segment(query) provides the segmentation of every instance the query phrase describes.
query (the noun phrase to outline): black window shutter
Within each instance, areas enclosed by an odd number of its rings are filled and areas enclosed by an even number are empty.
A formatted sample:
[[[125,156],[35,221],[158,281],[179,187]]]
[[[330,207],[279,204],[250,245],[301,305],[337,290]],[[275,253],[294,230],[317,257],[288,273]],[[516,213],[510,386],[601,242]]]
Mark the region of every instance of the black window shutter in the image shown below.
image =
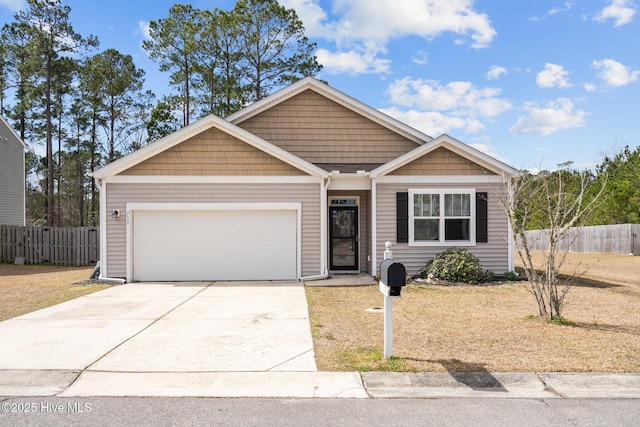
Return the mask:
[[[396,239],[397,243],[408,243],[409,239],[408,233],[409,229],[408,195],[408,192],[398,192],[396,195],[397,231],[397,235]]]
[[[487,201],[488,193],[486,192],[476,192],[476,241],[481,243],[488,242],[488,199]]]

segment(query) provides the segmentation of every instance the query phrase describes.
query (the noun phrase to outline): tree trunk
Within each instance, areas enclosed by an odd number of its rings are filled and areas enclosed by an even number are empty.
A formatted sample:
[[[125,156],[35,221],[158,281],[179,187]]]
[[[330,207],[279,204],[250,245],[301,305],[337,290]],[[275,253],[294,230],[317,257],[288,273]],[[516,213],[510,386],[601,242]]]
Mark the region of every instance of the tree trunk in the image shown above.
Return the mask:
[[[45,106],[46,136],[47,163],[46,216],[46,222],[48,226],[53,226],[55,222],[54,217],[54,176],[53,157],[52,136],[51,113],[51,59],[50,56],[47,58],[46,69]]]

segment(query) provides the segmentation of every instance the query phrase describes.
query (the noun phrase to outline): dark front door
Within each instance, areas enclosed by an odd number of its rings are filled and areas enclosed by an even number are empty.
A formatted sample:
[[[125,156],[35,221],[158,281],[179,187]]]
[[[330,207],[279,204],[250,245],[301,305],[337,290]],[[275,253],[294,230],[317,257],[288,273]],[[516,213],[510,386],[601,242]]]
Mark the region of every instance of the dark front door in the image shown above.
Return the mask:
[[[329,207],[330,223],[330,270],[358,270],[358,208],[352,206],[348,207]]]

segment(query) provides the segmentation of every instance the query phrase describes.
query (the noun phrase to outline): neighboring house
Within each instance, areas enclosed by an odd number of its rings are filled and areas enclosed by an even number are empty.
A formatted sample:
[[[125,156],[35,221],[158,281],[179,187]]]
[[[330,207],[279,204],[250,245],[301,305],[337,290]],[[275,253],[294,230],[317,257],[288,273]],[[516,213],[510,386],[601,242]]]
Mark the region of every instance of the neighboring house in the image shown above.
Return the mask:
[[[0,225],[14,225],[25,226],[25,153],[26,145],[14,130],[7,122],[4,117],[0,116]]]
[[[102,277],[125,277],[127,281],[220,280],[306,280],[334,272],[377,274],[387,240],[393,243],[394,258],[406,265],[408,272],[416,272],[437,253],[452,246],[465,246],[478,257],[486,269],[499,274],[513,269],[508,222],[492,191],[503,185],[503,175],[515,173],[515,169],[446,135],[432,138],[312,78],[305,78],[223,119],[211,115],[106,166],[93,173],[101,189]]]

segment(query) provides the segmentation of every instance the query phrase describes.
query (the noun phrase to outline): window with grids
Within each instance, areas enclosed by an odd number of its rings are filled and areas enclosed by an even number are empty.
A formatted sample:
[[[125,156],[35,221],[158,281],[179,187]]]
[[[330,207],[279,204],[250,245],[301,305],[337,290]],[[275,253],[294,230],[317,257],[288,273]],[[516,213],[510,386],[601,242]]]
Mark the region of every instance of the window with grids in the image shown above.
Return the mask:
[[[409,244],[423,245],[446,243],[463,244],[475,244],[473,218],[475,207],[475,195],[473,190],[410,190],[409,195]]]

